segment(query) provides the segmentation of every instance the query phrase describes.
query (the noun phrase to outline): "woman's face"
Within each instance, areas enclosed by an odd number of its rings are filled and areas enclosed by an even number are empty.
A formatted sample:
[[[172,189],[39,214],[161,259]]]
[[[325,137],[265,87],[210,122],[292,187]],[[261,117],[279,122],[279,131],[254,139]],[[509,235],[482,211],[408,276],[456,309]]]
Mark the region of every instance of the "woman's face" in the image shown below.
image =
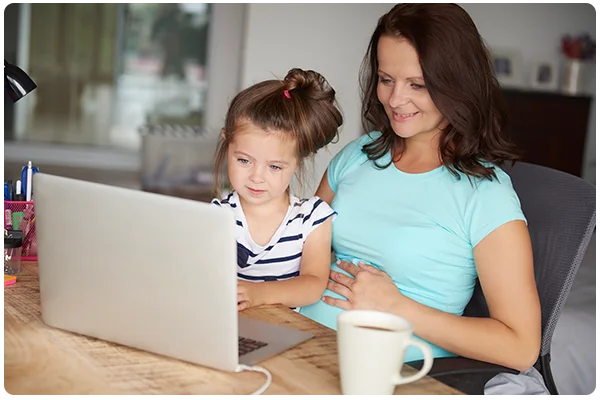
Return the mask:
[[[417,52],[411,44],[406,39],[389,36],[382,36],[379,40],[377,51],[377,55],[379,67],[378,73],[379,79],[377,90],[378,99],[384,107],[392,128],[398,136],[408,139],[415,137],[433,136],[446,126],[445,119],[433,102],[426,88]]]

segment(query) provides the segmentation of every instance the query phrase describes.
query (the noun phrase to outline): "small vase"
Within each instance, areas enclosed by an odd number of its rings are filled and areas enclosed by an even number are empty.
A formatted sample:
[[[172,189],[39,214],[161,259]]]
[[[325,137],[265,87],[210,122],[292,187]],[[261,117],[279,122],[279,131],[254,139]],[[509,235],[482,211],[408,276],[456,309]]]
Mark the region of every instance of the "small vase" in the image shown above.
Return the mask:
[[[583,60],[568,58],[565,61],[563,78],[561,87],[562,91],[568,94],[575,95],[579,94],[583,91],[584,85],[585,68],[586,64]]]

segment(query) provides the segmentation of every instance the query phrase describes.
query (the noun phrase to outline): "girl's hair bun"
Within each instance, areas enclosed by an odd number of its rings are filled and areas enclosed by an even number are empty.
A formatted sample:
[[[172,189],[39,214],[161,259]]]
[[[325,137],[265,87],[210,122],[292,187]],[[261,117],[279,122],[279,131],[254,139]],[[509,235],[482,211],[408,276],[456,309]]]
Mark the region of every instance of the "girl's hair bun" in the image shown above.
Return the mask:
[[[311,99],[318,100],[326,100],[333,103],[335,99],[335,91],[321,74],[312,70],[303,70],[299,68],[294,68],[289,71],[283,81],[285,87],[291,95],[296,94],[300,96],[305,96]]]

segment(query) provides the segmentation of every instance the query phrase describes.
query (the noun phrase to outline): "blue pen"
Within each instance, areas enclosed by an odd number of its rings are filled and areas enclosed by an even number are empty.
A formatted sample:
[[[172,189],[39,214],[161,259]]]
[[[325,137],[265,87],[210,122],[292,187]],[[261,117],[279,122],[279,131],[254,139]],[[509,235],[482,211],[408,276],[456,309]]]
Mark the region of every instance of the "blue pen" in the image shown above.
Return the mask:
[[[9,199],[10,201],[14,201],[14,187],[13,182],[10,178],[7,182],[8,182],[9,190]]]
[[[7,182],[5,182],[4,185],[4,200],[6,201],[10,201],[10,190],[9,186]]]
[[[30,188],[29,178],[33,177],[33,175],[39,171],[38,167],[32,165],[32,161],[29,161],[26,166],[24,166],[21,172],[22,193],[26,194],[26,201],[32,201],[33,191],[32,184]]]
[[[22,192],[22,193],[26,193],[27,177],[27,165],[25,165],[22,169],[21,174]]]

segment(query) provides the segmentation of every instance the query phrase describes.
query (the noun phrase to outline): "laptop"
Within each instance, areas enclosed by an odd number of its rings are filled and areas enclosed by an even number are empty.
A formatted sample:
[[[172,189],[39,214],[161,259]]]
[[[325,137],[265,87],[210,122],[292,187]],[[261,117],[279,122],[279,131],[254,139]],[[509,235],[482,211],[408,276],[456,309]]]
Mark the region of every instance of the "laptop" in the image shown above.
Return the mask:
[[[50,326],[225,371],[241,371],[243,366],[251,366],[311,338],[313,334],[238,316],[237,307],[237,249],[235,237],[235,219],[227,209],[200,202],[38,173],[33,176],[42,319]]]

